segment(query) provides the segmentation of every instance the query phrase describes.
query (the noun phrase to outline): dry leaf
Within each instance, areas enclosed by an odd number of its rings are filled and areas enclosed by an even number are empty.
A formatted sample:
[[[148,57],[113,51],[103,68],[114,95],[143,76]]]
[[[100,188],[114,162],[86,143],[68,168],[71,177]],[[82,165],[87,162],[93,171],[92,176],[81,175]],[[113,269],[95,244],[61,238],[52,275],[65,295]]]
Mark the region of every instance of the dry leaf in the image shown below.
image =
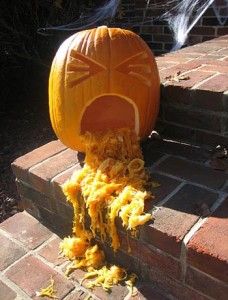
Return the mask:
[[[165,77],[165,80],[173,82],[179,82],[183,80],[189,80],[190,78],[189,76],[185,75],[181,75],[181,71],[179,71],[173,75],[168,75],[170,76]]]

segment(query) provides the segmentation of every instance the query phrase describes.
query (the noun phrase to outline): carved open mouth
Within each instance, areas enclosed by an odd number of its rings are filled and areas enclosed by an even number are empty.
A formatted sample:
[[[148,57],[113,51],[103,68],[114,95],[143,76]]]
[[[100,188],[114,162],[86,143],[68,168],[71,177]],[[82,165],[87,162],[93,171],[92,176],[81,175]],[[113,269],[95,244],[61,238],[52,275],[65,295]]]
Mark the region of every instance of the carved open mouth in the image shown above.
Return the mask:
[[[98,97],[89,104],[86,108],[83,114],[81,121],[81,132],[82,134],[88,131],[93,132],[98,131],[102,131],[110,129],[114,129],[126,127],[130,128],[135,129],[136,133],[140,132],[139,131],[138,124],[139,124],[138,117],[138,110],[136,106],[133,101],[122,96],[110,94],[106,94]]]

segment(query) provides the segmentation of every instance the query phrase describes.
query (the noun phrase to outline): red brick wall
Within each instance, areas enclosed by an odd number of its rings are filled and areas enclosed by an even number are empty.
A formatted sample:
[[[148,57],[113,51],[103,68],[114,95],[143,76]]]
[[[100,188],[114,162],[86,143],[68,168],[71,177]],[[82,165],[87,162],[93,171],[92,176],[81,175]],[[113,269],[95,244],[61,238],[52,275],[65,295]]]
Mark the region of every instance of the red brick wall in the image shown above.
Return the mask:
[[[161,82],[161,103],[159,121],[157,124],[158,131],[165,137],[183,140],[194,144],[219,145],[228,145],[228,48],[228,36],[224,36],[208,41],[157,57],[156,59],[158,66]],[[176,75],[179,71],[179,76]]]
[[[173,42],[173,38],[167,23],[158,19],[165,11],[161,7],[155,8],[151,6],[146,9],[146,0],[122,0],[122,11],[115,21],[117,25],[121,26],[121,24],[131,29],[140,34],[153,50],[156,55],[159,55],[168,52],[172,48]],[[186,42],[186,45],[192,45],[198,43],[223,35],[228,34],[228,22],[221,27],[212,7],[211,5],[198,22],[196,26],[192,29]],[[217,3],[220,15],[227,14],[227,12],[225,0],[215,0]],[[143,19],[144,16],[146,23],[140,25]],[[140,23],[136,26],[132,26],[131,23]],[[151,0],[152,5],[157,0]],[[159,0],[159,3],[167,2]],[[151,22],[147,23],[149,19]]]

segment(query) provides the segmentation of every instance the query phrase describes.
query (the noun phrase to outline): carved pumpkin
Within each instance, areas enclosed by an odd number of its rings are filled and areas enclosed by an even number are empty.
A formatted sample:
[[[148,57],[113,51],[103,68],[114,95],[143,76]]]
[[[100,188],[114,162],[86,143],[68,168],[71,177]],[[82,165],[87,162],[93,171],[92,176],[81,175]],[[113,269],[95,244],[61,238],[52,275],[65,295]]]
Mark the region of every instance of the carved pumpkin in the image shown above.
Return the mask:
[[[137,134],[142,138],[147,136],[152,130],[156,120],[159,108],[159,99],[160,85],[158,72],[155,60],[151,51],[144,41],[137,35],[130,31],[102,26],[97,28],[76,33],[65,41],[60,47],[54,59],[51,70],[49,82],[49,99],[50,115],[53,128],[60,140],[70,148],[81,151],[86,150],[79,136],[87,131],[94,131],[127,127],[134,128]]]

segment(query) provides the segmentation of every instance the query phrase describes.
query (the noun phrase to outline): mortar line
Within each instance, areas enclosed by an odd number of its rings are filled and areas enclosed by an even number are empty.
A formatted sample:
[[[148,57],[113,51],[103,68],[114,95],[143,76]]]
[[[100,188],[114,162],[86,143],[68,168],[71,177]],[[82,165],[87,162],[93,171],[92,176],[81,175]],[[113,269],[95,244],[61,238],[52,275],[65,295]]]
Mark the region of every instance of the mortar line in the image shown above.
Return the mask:
[[[209,274],[204,272],[204,271],[201,270],[196,268],[196,267],[190,265],[190,267],[196,271],[197,272],[203,275],[208,277],[213,280],[219,283],[220,284],[221,284],[228,288],[228,284],[216,278]]]
[[[172,124],[170,125],[175,125],[175,126],[187,129],[191,129],[192,131],[192,129],[203,132],[214,135],[220,136],[221,138],[225,137],[218,132],[213,132],[208,130],[195,127],[187,126],[183,124],[172,122],[174,121],[161,120],[163,124],[164,122],[167,125]],[[197,111],[201,112],[200,110]]]
[[[30,170],[30,169],[35,167],[36,166],[41,164],[47,160],[49,160],[49,159],[54,157],[55,156],[60,154],[69,148],[65,147],[65,148],[59,151],[58,152],[51,155],[47,158],[43,159],[37,163],[31,166],[31,168],[30,166],[28,170]]]
[[[56,154],[53,155],[47,158],[42,161],[41,161],[33,166],[31,166],[28,170],[29,174],[33,169],[35,169],[44,163],[48,162],[50,160],[54,157],[56,157],[57,160],[59,155],[60,156],[63,152],[68,150],[68,148],[66,148],[62,150]]]
[[[195,90],[203,84],[212,79],[220,74],[221,73],[217,72],[215,73],[211,76],[210,76],[207,78],[203,80],[198,83],[197,83],[194,85],[193,86],[191,89],[191,90]]]
[[[56,238],[57,236],[56,234],[52,232],[52,235],[44,242],[32,250],[35,252],[36,252],[42,249]]]
[[[171,156],[168,154],[164,154],[164,156],[163,154],[161,158],[160,158],[154,163],[152,165],[146,168],[149,170],[149,172],[153,171],[153,169],[157,167],[159,164]]]
[[[140,238],[140,234],[139,233],[139,237],[138,239],[133,237],[130,238],[134,240],[137,242],[141,242],[145,246],[149,248],[155,252],[158,252],[156,253],[166,256],[164,257],[169,257],[175,260],[175,261],[179,262],[179,259],[171,254],[162,250],[162,249],[156,247]],[[132,255],[131,256],[131,252],[126,251],[122,249],[119,250],[125,253],[129,256],[135,259],[136,257]],[[100,242],[101,240],[97,238],[96,239]],[[104,245],[108,246],[107,244]],[[115,255],[114,251],[113,254]],[[137,259],[141,260],[138,258],[137,258]]]
[[[15,262],[13,262],[9,267],[8,265],[7,269],[26,256],[28,255],[26,254],[30,254],[36,251],[40,250],[40,248],[46,244],[48,244],[55,236],[54,232],[45,242],[43,242],[39,245],[33,249],[30,249],[20,241],[13,237],[11,234],[4,230],[0,228],[0,233],[7,238],[12,242],[16,244],[22,248],[26,253]],[[4,272],[6,270],[5,268]]]
[[[158,174],[180,181],[185,182],[185,184],[188,184],[193,185],[197,187],[199,187],[211,192],[216,193],[219,195],[224,195],[224,196],[228,195],[228,192],[224,192],[223,190],[219,189],[213,189],[209,187],[202,184],[198,183],[185,179],[179,177],[171,174],[156,170],[155,169],[155,173]]]
[[[207,218],[200,217],[197,221],[191,228],[187,234],[185,235],[181,245],[181,253],[180,257],[181,269],[181,279],[182,283],[186,283],[185,282],[187,267],[187,245],[190,240],[195,234],[202,226],[208,219],[213,213],[223,202],[226,198],[224,195],[220,195],[219,197],[211,207],[210,210],[211,211],[210,216],[206,217]]]
[[[3,274],[0,271],[0,277],[1,281],[7,285],[9,287],[15,292],[16,292],[17,298],[16,296],[15,300],[22,300],[20,299],[27,300],[31,300],[31,297],[30,297],[17,285],[7,277]],[[20,297],[24,297],[22,298],[18,298],[18,296]]]
[[[205,165],[205,162],[191,160],[191,159],[178,155],[168,155],[167,153],[167,158],[172,157],[178,158],[185,161],[193,164],[196,165],[202,166],[208,169],[209,170],[213,170],[213,171],[215,170],[210,167],[211,166]],[[155,171],[156,173],[160,173],[169,174],[162,171],[156,170],[155,168],[159,166],[160,162],[159,164],[156,164],[153,168],[153,164],[149,169]],[[180,177],[170,174],[171,176],[169,177],[173,176],[174,179],[180,178]],[[207,189],[218,191],[220,191],[220,188],[216,189],[210,188]],[[197,183],[195,184],[200,185],[204,186],[204,185]],[[190,181],[186,179],[184,179],[181,180]],[[222,185],[221,190],[223,187]],[[161,163],[163,161],[162,159]]]
[[[55,175],[50,181],[52,184],[53,182],[58,176],[62,176],[63,175],[69,171],[73,170],[79,163],[78,161],[77,163],[63,171]]]
[[[227,112],[222,111],[218,111],[206,110],[204,108],[192,107],[186,106],[185,104],[181,104],[171,103],[173,104],[167,103],[162,103],[163,107],[175,108],[176,109],[183,112],[188,112],[190,111],[194,113],[200,113],[206,116],[210,115],[208,116],[226,117],[228,116]],[[162,122],[171,123],[177,124],[178,125],[182,127],[187,127],[187,128],[200,130],[211,133],[219,135],[220,133],[221,132],[212,131],[195,127],[187,126],[183,124],[179,123],[176,123],[172,121],[162,120]],[[213,92],[216,93],[220,93],[218,92]],[[193,91],[197,91],[199,90],[195,90]]]
[[[5,273],[6,275],[6,273],[9,269],[13,267],[22,260],[26,258],[31,255],[31,251],[27,251],[29,252],[25,253],[25,255],[24,255],[15,261],[2,271],[3,276]]]
[[[228,56],[226,56],[220,59],[218,60],[222,61],[225,61],[228,57]]]
[[[75,289],[82,290],[92,296],[93,296],[93,294],[83,286],[81,285],[80,284],[77,280],[73,280],[70,276],[68,277],[65,275],[62,269],[64,266],[65,263],[65,266],[71,262],[68,260],[62,263],[64,264],[57,266],[49,262],[44,258],[38,254],[37,254],[33,256],[40,260],[51,268],[51,269],[56,271],[56,273],[64,277],[67,281],[71,282],[74,286],[74,289],[69,292],[67,295],[68,295],[74,291],[75,291]],[[97,298],[93,298],[100,300],[100,299],[95,296]]]
[[[209,300],[215,300],[215,298],[213,298],[210,296],[203,293],[202,291],[198,290],[191,286],[185,283],[185,286],[189,288],[191,290],[195,292],[196,292],[204,297]]]
[[[180,75],[184,75],[190,73],[188,72],[196,71],[201,68],[202,68],[202,65],[199,66],[190,70],[186,70],[186,71],[180,73]],[[168,86],[173,85],[169,83],[172,83],[172,80],[169,79],[164,82],[162,82],[163,87],[164,86]],[[195,60],[196,59],[190,59],[190,60],[186,62],[186,64]],[[174,67],[176,67],[180,66],[183,64],[179,64]],[[166,71],[168,69],[167,67]]]
[[[27,253],[29,250],[29,248],[28,248],[20,241],[12,237],[11,234],[1,228],[0,229],[0,233],[12,242],[24,249]]]
[[[199,145],[194,145],[190,143],[179,141],[168,138],[163,138],[162,140],[166,142],[167,142],[180,145],[186,146],[190,146],[192,148],[201,149],[201,146]]]
[[[186,183],[184,180],[183,182],[182,182],[169,194],[163,199],[158,202],[155,206],[155,207],[159,207],[158,208],[162,206],[167,202],[178,192],[179,192]]]

